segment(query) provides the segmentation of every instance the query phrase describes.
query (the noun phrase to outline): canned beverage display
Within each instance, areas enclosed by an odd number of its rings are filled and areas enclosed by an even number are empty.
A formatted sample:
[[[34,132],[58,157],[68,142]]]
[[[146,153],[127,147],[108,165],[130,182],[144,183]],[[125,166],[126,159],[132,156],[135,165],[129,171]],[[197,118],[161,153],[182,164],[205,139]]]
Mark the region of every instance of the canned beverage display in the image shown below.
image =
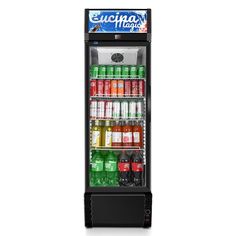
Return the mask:
[[[120,102],[118,101],[113,101],[112,117],[115,119],[119,119],[120,117]]]
[[[120,97],[124,96],[124,80],[118,80],[117,83],[117,95]]]
[[[129,96],[131,96],[131,81],[129,80],[125,80],[124,85],[124,95],[128,97]]]
[[[110,96],[111,94],[111,80],[105,80],[104,83],[104,96]]]
[[[107,78],[113,78],[114,74],[114,67],[112,65],[108,65],[106,71]]]
[[[132,96],[138,96],[138,81],[136,80],[132,80],[131,83],[131,92]]]
[[[104,92],[104,80],[98,80],[97,83],[97,96],[103,96]]]
[[[116,97],[117,95],[117,80],[111,80],[111,96]]]
[[[129,114],[129,103],[126,101],[122,101],[121,104],[121,118],[124,119],[128,118],[129,116],[128,112]]]
[[[129,118],[132,118],[130,119],[135,118],[136,118],[136,102],[134,101],[130,101],[129,104],[129,115],[128,113]]]
[[[106,76],[106,66],[102,65],[100,65],[99,68],[98,72],[99,78],[105,78]]]
[[[144,96],[144,80],[139,80],[138,83],[138,95],[140,96]]]
[[[97,92],[97,81],[95,80],[90,80],[90,96],[96,96]]]
[[[137,78],[137,67],[132,65],[131,67],[130,65],[130,78]]]
[[[99,69],[98,65],[92,65],[90,68],[90,76],[93,78],[98,78],[98,67]]]
[[[145,78],[145,67],[143,65],[139,65],[141,66],[138,66],[138,78]]]
[[[103,119],[105,116],[105,101],[98,101],[97,104],[97,118],[99,118]]]
[[[121,78],[121,66],[115,66],[114,69],[114,78]]]
[[[123,65],[122,68],[122,73],[121,71],[122,78],[128,78],[129,76],[129,66],[125,65]]]
[[[90,118],[97,118],[97,101],[93,100],[90,102]]]
[[[106,101],[105,106],[105,118],[107,119],[111,119],[112,117],[112,105],[113,107],[112,101]]]
[[[137,101],[136,106],[136,117],[138,118],[142,118],[143,116],[143,105],[142,101]]]

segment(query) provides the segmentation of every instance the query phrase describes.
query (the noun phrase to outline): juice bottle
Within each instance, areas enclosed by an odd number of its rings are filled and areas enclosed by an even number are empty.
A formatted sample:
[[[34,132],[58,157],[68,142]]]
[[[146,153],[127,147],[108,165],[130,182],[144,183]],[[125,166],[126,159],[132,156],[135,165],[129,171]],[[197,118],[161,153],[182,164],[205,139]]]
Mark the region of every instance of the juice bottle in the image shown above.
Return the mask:
[[[116,121],[112,128],[112,146],[115,147],[121,147],[122,145],[122,128],[119,122],[117,121]]]
[[[132,126],[131,126],[130,122],[126,121],[123,127],[122,128],[122,140],[123,146],[132,146],[133,142],[132,130]]]
[[[112,131],[111,122],[109,121],[105,121],[105,125],[103,129],[102,136],[102,146],[107,147],[111,147],[112,145]]]
[[[117,157],[113,151],[108,151],[108,153],[105,159],[105,163],[106,179],[106,184],[110,186],[117,186],[118,184],[118,167],[117,169],[118,162]]]
[[[135,120],[133,127],[133,146],[140,147],[141,149],[142,145],[143,133],[143,129],[141,125],[141,123],[140,123],[136,121]]]
[[[101,138],[102,131],[101,122],[97,120],[94,123],[93,127],[92,125],[92,141],[91,146],[94,147],[99,147],[101,146],[102,136]]]

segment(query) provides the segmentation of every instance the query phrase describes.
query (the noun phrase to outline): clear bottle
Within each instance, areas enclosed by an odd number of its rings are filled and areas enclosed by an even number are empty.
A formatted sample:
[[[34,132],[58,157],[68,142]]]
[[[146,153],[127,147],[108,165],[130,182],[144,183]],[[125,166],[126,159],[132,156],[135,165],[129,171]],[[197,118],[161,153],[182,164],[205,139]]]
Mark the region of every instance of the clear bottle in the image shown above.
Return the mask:
[[[102,131],[101,122],[97,120],[94,123],[93,127],[92,125],[92,135],[91,146],[94,147],[100,147],[102,143]]]
[[[112,129],[111,122],[109,121],[105,121],[105,126],[103,127],[102,138],[102,146],[107,147],[111,147],[112,145]]]

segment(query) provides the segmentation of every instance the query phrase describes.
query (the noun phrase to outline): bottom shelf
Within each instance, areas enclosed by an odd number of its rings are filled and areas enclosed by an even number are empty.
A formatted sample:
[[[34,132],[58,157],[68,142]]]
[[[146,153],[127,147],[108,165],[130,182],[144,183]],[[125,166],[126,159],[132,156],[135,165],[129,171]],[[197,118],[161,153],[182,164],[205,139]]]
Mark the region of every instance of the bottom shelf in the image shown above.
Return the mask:
[[[96,150],[92,150],[91,155],[89,173],[90,187],[132,187],[145,186],[145,161],[144,152],[139,150],[126,151],[124,150],[120,151],[110,150],[102,150],[104,151]]]

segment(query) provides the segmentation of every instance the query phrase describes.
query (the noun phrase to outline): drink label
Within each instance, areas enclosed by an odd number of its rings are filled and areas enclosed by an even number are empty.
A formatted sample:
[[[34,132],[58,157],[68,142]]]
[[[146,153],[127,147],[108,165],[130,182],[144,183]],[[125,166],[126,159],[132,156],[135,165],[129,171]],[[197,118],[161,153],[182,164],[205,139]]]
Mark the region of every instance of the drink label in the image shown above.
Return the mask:
[[[121,141],[122,134],[121,136],[121,132],[112,132],[112,142],[117,143],[121,143],[122,139]]]
[[[118,171],[117,170],[117,162],[115,161],[106,161],[105,164],[105,171],[110,172]]]
[[[142,172],[143,170],[143,163],[132,163],[132,171],[137,172]]]
[[[92,146],[99,147],[100,145],[100,131],[92,131]]]
[[[99,171],[103,171],[103,161],[100,161],[98,160],[92,163],[92,171],[99,172]]]
[[[134,138],[133,142],[136,143],[140,143],[140,133],[138,132],[133,132],[133,140]]]
[[[123,143],[132,143],[132,132],[123,132]]]
[[[110,131],[106,131],[105,136],[105,147],[111,147],[112,145],[112,132]]]
[[[118,168],[120,172],[126,172],[130,171],[130,163],[125,163],[119,162],[118,164]]]

